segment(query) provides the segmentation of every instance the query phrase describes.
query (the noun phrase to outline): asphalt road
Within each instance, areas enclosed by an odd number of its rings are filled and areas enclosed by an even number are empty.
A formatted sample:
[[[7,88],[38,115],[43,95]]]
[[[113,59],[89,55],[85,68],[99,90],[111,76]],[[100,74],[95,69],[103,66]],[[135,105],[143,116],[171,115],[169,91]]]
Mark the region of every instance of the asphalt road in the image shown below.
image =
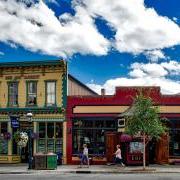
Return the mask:
[[[65,175],[59,174],[26,174],[28,175],[20,174],[21,175],[13,174],[1,174],[0,176],[0,180],[84,180],[126,180],[145,180],[143,179],[150,180],[179,180],[180,178],[180,174],[177,174],[173,173],[169,174],[165,173],[166,174],[118,174],[120,175],[116,174],[63,174]]]

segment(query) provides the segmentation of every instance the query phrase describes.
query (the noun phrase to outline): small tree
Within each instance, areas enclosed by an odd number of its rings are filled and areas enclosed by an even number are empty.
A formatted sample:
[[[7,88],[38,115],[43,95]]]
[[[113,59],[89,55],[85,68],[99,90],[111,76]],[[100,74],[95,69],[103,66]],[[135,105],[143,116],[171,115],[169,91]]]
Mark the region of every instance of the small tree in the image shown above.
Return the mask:
[[[145,169],[146,159],[146,153],[145,149],[148,142],[151,138],[160,138],[160,137],[164,132],[165,134],[166,127],[162,122],[162,121],[159,116],[159,112],[158,108],[153,106],[153,103],[150,97],[146,97],[141,93],[135,97],[134,102],[134,103],[131,108],[131,112],[126,114],[126,132],[132,135],[140,135],[143,139],[143,169]]]

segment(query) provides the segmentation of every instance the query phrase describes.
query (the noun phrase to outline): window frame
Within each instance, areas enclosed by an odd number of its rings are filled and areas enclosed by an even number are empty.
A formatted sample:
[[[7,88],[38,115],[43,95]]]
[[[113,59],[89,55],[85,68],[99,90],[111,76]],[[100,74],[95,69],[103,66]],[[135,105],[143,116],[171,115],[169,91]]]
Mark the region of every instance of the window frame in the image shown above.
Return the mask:
[[[104,144],[106,141],[105,136],[105,132],[112,131],[117,131],[117,123],[115,119],[109,118],[99,118],[101,119],[95,118],[91,118],[93,119],[87,118],[73,118],[72,121],[72,137],[75,137],[78,132],[83,134],[83,130],[84,131],[92,131],[92,136],[94,144],[93,142],[91,149],[93,152],[92,154],[89,147],[89,154],[92,155],[97,155],[97,153],[95,153],[96,148],[95,147],[94,143],[98,143],[97,136],[97,132],[103,131],[104,135]],[[75,142],[73,139],[72,144],[72,154],[76,156],[79,152],[74,148],[75,146]],[[108,121],[114,121],[114,127],[108,127],[107,124]],[[86,127],[85,124],[86,121],[92,121],[92,126],[90,127]],[[78,121],[80,121],[83,123],[78,127],[77,125],[75,128],[74,124]],[[102,127],[96,127],[98,121],[98,124],[101,120],[103,125]],[[102,155],[102,156],[106,153],[105,150],[104,153],[98,155]],[[81,139],[81,137],[78,138]],[[81,135],[83,136],[85,135]],[[105,145],[104,146],[105,148]]]
[[[17,81],[9,81],[8,83],[7,81],[8,87],[8,101],[7,106],[10,107],[18,107],[19,105],[19,82]],[[12,84],[16,84],[17,86],[17,105],[10,105],[10,85]]]
[[[60,152],[57,152],[58,148],[62,150],[61,151],[60,153],[63,153],[63,122],[38,122],[38,134],[39,132],[39,125],[40,123],[44,123],[45,129],[44,127],[45,131],[45,135],[44,138],[39,138],[37,141],[37,146],[36,144],[37,152],[41,152],[39,150],[39,140],[42,141],[44,141],[44,152],[42,153],[47,153],[52,151],[48,151],[48,142],[51,142],[49,141],[53,142],[53,153],[58,153]],[[49,138],[48,135],[48,123],[53,123],[54,128],[53,129],[53,134],[54,134],[52,138]],[[56,128],[58,123],[61,123],[61,137],[56,137],[57,130]],[[57,146],[59,141],[61,146],[62,147],[59,147]]]
[[[38,96],[37,89],[38,81],[34,80],[35,81],[31,80],[30,81],[26,81],[26,106],[29,107],[34,107],[38,106],[37,99],[38,101]],[[36,104],[32,105],[34,104],[28,104],[29,92],[29,84],[31,83],[35,83],[36,85]]]
[[[56,96],[57,92],[56,88],[57,80],[46,80],[45,83],[45,106],[48,107],[53,107],[57,106],[56,103],[57,103],[56,100]],[[47,100],[48,102],[48,96],[47,91],[48,83],[55,83],[55,90],[54,97],[55,95],[55,100],[54,104],[50,105],[49,106]]]

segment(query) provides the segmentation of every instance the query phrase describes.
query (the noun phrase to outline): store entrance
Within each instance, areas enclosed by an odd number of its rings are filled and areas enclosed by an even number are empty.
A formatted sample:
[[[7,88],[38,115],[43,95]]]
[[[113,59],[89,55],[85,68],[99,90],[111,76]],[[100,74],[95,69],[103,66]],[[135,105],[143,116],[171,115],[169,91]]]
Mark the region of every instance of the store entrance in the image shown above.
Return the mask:
[[[29,140],[28,142],[26,146],[27,147],[19,147],[13,138],[13,154],[16,154],[20,156],[22,164],[23,163],[28,163],[28,146]],[[28,132],[31,127],[31,131],[33,128],[32,124],[29,125],[29,122],[23,121],[20,122],[20,127],[17,129],[13,129],[13,133],[14,135],[17,131],[29,133]],[[33,145],[32,147],[32,153],[33,151]],[[33,140],[31,139],[30,139],[31,141]]]

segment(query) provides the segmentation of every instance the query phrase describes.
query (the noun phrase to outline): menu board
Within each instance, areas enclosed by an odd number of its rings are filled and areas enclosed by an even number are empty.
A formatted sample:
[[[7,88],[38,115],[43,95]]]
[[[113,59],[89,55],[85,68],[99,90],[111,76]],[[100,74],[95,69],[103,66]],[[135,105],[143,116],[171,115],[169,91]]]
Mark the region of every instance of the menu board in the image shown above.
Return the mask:
[[[130,142],[130,153],[143,153],[143,143],[141,142]]]
[[[38,142],[38,152],[46,153],[45,152],[45,139],[39,139]]]
[[[8,141],[1,138],[0,139],[0,154],[8,154]]]

